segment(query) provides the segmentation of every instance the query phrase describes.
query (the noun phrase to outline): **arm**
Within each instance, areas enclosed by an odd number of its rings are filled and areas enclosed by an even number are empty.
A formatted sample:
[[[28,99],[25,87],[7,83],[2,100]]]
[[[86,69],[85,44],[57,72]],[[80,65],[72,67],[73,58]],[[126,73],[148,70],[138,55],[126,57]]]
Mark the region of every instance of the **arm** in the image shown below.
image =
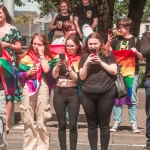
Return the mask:
[[[59,14],[55,14],[52,19],[50,23],[49,28],[51,30],[53,30],[57,28],[57,24],[55,25],[54,25],[56,18],[58,15]]]
[[[78,79],[77,73],[73,71],[73,70],[69,64],[69,63],[67,59],[63,61],[64,66],[65,64],[66,69],[70,76],[73,81],[77,81]]]
[[[140,52],[138,52],[136,48],[132,47],[134,48],[131,48],[131,49],[137,56],[139,60],[145,60],[145,59]]]
[[[98,18],[93,18],[93,22],[91,26],[91,27],[94,31],[95,28],[98,24]]]
[[[5,48],[3,49],[7,48],[7,47],[16,52],[20,52],[21,50],[21,43],[18,39],[18,41],[15,41],[14,44],[12,44],[5,42],[2,41],[1,46],[2,44],[2,48]]]
[[[73,21],[73,17],[74,16],[70,15],[70,21]]]
[[[83,38],[83,35],[81,31],[78,23],[79,19],[79,17],[75,16],[74,18],[74,22],[76,26],[77,30],[78,33],[81,39]]]
[[[93,56],[91,53],[87,58],[85,62],[84,61],[82,57],[81,57],[79,65],[80,67],[80,63],[84,65],[79,69],[79,75],[81,80],[85,80],[87,76],[88,66],[90,63],[93,63]]]

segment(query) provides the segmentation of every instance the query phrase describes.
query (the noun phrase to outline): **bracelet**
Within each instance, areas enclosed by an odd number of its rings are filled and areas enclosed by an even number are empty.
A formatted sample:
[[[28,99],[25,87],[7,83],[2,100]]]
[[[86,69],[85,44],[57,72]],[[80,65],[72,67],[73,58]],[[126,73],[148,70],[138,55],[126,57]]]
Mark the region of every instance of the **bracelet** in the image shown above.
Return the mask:
[[[45,60],[45,56],[44,55],[40,55],[40,60],[42,60],[40,61]]]
[[[59,73],[59,71],[55,70],[53,70],[57,73]]]
[[[70,71],[68,69],[67,72],[70,72],[72,71],[72,68]]]

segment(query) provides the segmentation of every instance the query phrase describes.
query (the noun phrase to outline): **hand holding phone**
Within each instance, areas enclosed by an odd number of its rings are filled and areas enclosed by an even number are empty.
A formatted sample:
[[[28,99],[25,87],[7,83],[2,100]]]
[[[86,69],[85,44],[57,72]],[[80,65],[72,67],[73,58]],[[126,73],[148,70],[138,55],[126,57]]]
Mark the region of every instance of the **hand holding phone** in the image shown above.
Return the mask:
[[[96,55],[96,49],[90,49],[90,54]]]
[[[108,33],[109,35],[113,35],[113,30],[112,29],[108,29]]]
[[[65,60],[65,54],[63,53],[59,53],[59,57],[62,61]]]

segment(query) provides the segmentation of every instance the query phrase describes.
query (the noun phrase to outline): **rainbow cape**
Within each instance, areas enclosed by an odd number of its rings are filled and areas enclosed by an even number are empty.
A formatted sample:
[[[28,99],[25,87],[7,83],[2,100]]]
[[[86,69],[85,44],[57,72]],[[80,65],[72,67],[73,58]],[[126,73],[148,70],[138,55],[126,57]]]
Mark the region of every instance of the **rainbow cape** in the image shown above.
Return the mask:
[[[49,72],[45,74],[42,70],[41,66],[39,64],[40,64],[40,62],[38,58],[37,58],[32,50],[30,50],[28,54],[27,54],[20,60],[18,66],[18,70],[17,68],[18,72],[17,73],[22,85],[23,88],[26,82],[27,83],[29,90],[29,96],[34,95],[37,91],[40,85],[40,83],[42,79],[42,77],[45,77],[47,83],[50,89],[51,88],[56,84],[56,83],[55,79],[52,76],[52,71],[53,63],[55,63],[55,58],[53,61],[47,56],[45,56],[46,60],[47,60],[50,67],[50,71]],[[30,69],[33,65],[34,64],[36,64],[40,66],[38,66],[37,71],[36,78],[34,79],[30,77],[31,78],[26,78],[26,74]]]
[[[54,59],[57,55],[57,54],[61,53],[65,53],[66,49],[65,51],[65,45],[61,44],[54,45],[52,44],[48,47],[50,47],[50,50],[52,54],[52,55]]]
[[[120,51],[116,50],[118,51],[112,51],[112,52],[114,55],[117,61],[118,62],[122,65],[121,72],[124,77],[128,90],[128,95],[122,98],[115,98],[115,105],[121,105],[123,104],[128,105],[132,105],[131,99],[132,95],[132,87],[134,78],[135,70],[135,56],[134,52],[133,52],[130,50],[118,50]]]
[[[2,57],[0,57],[0,71],[1,77],[5,92],[5,95],[11,95],[11,96],[15,95],[16,85],[16,77],[15,73],[16,74],[14,69],[12,65],[12,59],[8,52],[6,50],[2,50]]]

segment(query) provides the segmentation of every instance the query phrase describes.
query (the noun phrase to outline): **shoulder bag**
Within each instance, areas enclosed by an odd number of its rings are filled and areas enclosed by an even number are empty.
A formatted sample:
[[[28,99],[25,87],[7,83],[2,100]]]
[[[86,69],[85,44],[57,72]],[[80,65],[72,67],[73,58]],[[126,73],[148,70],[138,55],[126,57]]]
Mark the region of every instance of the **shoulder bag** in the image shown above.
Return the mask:
[[[117,63],[117,69],[118,67],[117,71],[118,71],[117,75],[115,79],[115,84],[117,92],[117,96],[115,97],[120,98],[121,98],[125,97],[128,93],[127,86],[124,78],[122,74],[121,73],[121,67],[122,67],[120,63]]]

